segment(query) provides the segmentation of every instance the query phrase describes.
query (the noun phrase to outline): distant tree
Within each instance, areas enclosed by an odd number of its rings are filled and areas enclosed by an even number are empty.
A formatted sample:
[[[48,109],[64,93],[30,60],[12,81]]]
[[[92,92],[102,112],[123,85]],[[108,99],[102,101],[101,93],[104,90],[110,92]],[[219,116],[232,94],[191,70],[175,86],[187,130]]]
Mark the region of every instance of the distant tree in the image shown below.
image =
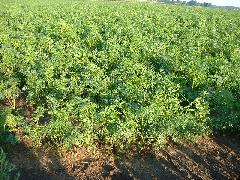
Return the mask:
[[[187,3],[187,4],[191,6],[194,6],[198,4],[199,3],[195,0],[192,0]]]
[[[205,2],[204,1],[203,6],[207,7],[212,6],[212,3],[209,3]]]

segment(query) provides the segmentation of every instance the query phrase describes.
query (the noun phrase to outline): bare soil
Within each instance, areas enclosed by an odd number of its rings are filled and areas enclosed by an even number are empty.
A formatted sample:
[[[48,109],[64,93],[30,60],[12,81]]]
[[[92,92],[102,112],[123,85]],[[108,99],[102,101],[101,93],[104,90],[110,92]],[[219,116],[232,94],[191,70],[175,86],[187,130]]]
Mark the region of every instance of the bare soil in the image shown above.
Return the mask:
[[[8,153],[11,162],[14,163],[21,175],[20,179],[25,180],[58,180],[89,179],[175,179],[240,179],[240,141],[239,137],[233,136],[216,135],[211,137],[202,137],[198,139],[197,143],[183,142],[185,143],[170,143],[164,148],[156,152],[146,152],[142,153],[130,152],[120,157],[99,149],[94,152],[92,150],[75,148],[68,152],[64,152],[56,149],[33,149],[30,142],[26,139],[22,139],[20,144],[13,146]]]

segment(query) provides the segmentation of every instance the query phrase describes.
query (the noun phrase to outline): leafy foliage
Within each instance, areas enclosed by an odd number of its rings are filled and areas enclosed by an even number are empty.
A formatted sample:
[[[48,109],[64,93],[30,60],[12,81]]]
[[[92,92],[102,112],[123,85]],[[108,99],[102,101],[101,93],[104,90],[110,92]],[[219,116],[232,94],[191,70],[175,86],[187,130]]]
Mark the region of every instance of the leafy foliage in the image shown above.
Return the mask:
[[[0,147],[0,179],[9,180],[11,179],[15,180],[19,179],[20,174],[18,173],[17,172],[14,176],[15,166],[10,163],[9,162],[7,159],[6,155]]]
[[[1,3],[0,22],[0,99],[6,99],[12,103],[12,108],[16,109],[16,101],[22,91],[27,95],[27,103],[34,108],[30,120],[21,113],[16,127],[21,128],[32,138],[36,145],[51,144],[70,147],[74,145],[91,145],[97,142],[123,148],[129,145],[151,143],[157,146],[162,144],[170,137],[175,140],[184,139],[191,139],[196,136],[208,133],[211,129],[239,131],[240,107],[239,103],[240,97],[240,33],[239,12],[214,9],[192,8],[181,6],[158,5],[149,3],[107,2],[51,1],[36,1],[26,0]]]
[[[7,144],[14,144],[18,143],[18,141],[17,137],[13,134],[12,135],[12,131],[16,130],[17,126],[17,125],[21,120],[22,118],[20,116],[16,116],[12,114],[10,109],[6,108],[4,108],[4,109],[0,107],[0,146],[3,146]]]

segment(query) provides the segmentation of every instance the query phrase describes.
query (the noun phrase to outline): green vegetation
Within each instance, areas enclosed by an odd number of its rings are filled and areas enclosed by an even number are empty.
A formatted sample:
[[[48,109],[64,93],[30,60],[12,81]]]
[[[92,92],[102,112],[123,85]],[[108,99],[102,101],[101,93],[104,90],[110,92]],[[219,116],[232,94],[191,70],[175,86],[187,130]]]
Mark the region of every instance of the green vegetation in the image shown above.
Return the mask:
[[[6,155],[0,147],[0,179],[3,180],[15,180],[19,179],[19,173],[15,174],[17,173],[14,174],[15,168],[15,166],[10,163],[9,162],[7,159]]]
[[[150,144],[154,147],[164,144],[169,138],[174,140],[191,139],[196,136],[207,134],[214,130],[235,132],[240,131],[240,11],[232,11],[194,7],[177,6],[148,3],[112,2],[86,2],[65,0],[51,1],[12,0],[0,2],[0,99],[8,104],[7,108],[2,102],[2,112],[10,111],[7,116],[11,120],[4,122],[9,131],[15,131],[20,129],[39,146],[48,144],[69,147],[73,145],[86,146],[98,143],[119,148],[134,146],[141,147],[145,144]],[[27,105],[23,106],[18,105],[20,100],[24,100]]]

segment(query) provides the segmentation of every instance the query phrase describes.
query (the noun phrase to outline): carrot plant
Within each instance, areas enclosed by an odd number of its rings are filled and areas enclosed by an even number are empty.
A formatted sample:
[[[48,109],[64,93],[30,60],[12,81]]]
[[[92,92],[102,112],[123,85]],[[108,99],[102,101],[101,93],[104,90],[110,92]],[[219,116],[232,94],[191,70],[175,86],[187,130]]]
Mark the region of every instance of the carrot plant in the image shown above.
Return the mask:
[[[1,100],[8,100],[17,116],[22,116],[14,128],[21,128],[38,145],[46,144],[70,147],[74,145],[83,146],[99,143],[122,148],[133,145],[142,146],[148,142],[156,146],[164,144],[170,137],[174,140],[189,139],[201,135],[207,134],[213,130],[230,131],[239,131],[240,107],[240,30],[240,12],[226,10],[145,3],[117,2],[86,2],[62,0],[58,1],[37,1],[25,0],[20,2],[14,0],[10,2],[1,2],[0,19],[0,96]],[[25,116],[24,110],[18,111],[15,100],[20,98],[20,92],[26,95],[25,101],[33,110],[30,117]]]

